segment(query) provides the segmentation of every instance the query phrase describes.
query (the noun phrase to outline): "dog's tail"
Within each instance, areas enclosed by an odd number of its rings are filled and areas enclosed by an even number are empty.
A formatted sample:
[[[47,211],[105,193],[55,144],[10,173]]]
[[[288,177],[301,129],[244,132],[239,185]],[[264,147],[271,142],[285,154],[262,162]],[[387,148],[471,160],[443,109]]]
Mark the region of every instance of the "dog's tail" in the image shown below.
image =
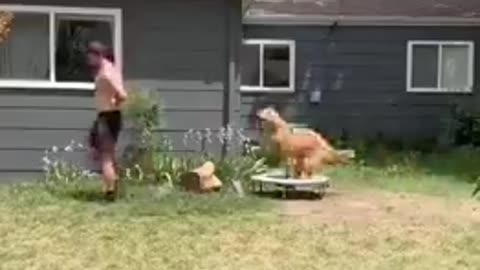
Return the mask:
[[[328,151],[324,156],[323,162],[326,164],[331,165],[343,165],[348,164],[350,160],[354,158],[355,156],[354,152],[350,150],[331,150],[333,151]]]
[[[351,150],[338,150],[333,147],[325,138],[318,133],[313,131],[309,131],[311,135],[315,136],[320,146],[323,151],[323,154],[319,154],[318,160],[321,157],[325,163],[334,165],[337,164],[347,164],[350,160],[355,158],[355,151]]]
[[[335,151],[335,150],[332,146],[322,135],[318,133],[313,130],[309,129],[305,129],[299,132],[304,132],[310,136],[313,136],[317,142],[320,148],[327,151]]]
[[[351,159],[355,158],[355,152],[351,150],[320,149],[312,156],[311,156],[309,161],[315,170],[321,169],[325,165],[329,165],[333,166],[338,165],[345,165],[349,163]]]
[[[351,159],[355,158],[355,152],[352,150],[338,150],[333,147],[322,135],[310,129],[301,129],[296,132],[302,132],[309,135],[314,137],[318,144],[318,148],[311,158],[310,163],[316,167],[323,164],[336,165],[343,164],[347,164]]]
[[[343,164],[347,164],[351,160],[355,158],[355,151],[351,150],[335,150],[336,159],[337,163]]]

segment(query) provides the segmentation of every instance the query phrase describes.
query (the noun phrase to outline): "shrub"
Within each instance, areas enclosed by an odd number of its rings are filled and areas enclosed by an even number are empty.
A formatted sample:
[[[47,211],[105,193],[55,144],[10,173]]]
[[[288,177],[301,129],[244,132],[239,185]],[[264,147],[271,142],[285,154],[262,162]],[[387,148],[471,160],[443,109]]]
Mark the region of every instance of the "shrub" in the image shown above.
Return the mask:
[[[121,167],[125,169],[122,173],[127,179],[134,178],[131,174],[135,174],[135,177],[145,176],[138,171],[141,171],[150,176],[154,170],[153,160],[156,152],[161,151],[166,151],[170,150],[171,146],[166,138],[158,136],[155,132],[163,125],[162,119],[163,113],[160,97],[156,91],[145,91],[137,90],[131,92],[124,110],[131,137],[129,143],[125,148],[121,156]]]
[[[454,144],[458,146],[465,145],[472,145],[477,147],[480,146],[480,116],[474,113],[470,112],[458,105],[452,105],[451,117],[453,122],[453,127],[451,127],[453,130],[453,140]]]
[[[134,140],[140,147],[145,148],[153,147],[155,143],[155,130],[163,126],[162,120],[163,114],[161,101],[157,91],[151,91],[138,90],[134,91],[131,91],[124,110],[126,118],[129,122],[133,131]]]
[[[251,177],[257,174],[264,173],[268,167],[265,162],[265,158],[258,158],[252,155],[248,155],[244,156],[228,157],[218,162],[216,173],[217,175],[223,182],[230,183],[233,181],[240,181],[243,185],[247,184],[251,181]]]

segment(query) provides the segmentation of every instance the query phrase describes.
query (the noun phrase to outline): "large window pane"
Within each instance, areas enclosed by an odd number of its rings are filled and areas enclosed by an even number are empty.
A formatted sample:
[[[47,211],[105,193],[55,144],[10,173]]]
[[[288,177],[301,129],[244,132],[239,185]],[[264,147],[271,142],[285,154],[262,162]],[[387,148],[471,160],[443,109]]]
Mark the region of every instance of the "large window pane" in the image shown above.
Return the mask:
[[[442,78],[441,87],[449,89],[463,89],[468,86],[469,57],[469,53],[468,46],[448,45],[444,45],[442,48]]]
[[[438,88],[438,45],[416,45],[413,47],[412,58],[412,87],[419,88]]]
[[[265,45],[264,50],[264,87],[290,87],[289,79],[290,67],[289,69],[290,56],[289,49],[288,45]]]
[[[113,40],[113,18],[100,18],[97,16],[71,15],[62,15],[56,17],[57,40],[56,45],[56,78],[58,82],[72,81],[79,82],[92,81],[93,79],[90,71],[87,65],[86,58],[86,52],[89,42],[94,41],[99,41],[112,48]]]
[[[259,59],[260,51],[260,45],[242,45],[241,50],[241,84],[245,86],[260,86],[260,63]]]
[[[0,79],[15,79],[38,80],[48,80],[50,76],[49,71],[49,19],[48,15],[44,14],[15,13],[11,31],[6,40],[0,43]]]

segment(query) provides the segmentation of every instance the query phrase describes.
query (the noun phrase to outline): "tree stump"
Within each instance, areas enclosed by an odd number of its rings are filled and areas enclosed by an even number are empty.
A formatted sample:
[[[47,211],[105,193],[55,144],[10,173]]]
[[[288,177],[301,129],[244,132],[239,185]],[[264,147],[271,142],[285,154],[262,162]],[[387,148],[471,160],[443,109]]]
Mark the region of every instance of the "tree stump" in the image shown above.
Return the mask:
[[[193,170],[182,175],[181,179],[181,183],[185,190],[189,192],[200,193],[204,193],[208,192],[217,191],[222,187],[222,183],[218,177],[214,174],[215,170],[215,166],[212,162],[208,161],[201,166]]]

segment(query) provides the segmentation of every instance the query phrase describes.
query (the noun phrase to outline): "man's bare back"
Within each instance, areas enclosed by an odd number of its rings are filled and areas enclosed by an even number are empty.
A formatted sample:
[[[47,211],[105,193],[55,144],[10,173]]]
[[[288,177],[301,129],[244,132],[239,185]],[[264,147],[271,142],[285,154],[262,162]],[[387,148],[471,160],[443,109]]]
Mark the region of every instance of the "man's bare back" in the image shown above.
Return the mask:
[[[103,59],[101,65],[100,69],[97,74],[95,80],[95,84],[96,88],[95,95],[96,108],[98,112],[112,111],[119,110],[119,99],[126,97],[126,91],[125,91],[122,77],[118,70],[107,60]]]

